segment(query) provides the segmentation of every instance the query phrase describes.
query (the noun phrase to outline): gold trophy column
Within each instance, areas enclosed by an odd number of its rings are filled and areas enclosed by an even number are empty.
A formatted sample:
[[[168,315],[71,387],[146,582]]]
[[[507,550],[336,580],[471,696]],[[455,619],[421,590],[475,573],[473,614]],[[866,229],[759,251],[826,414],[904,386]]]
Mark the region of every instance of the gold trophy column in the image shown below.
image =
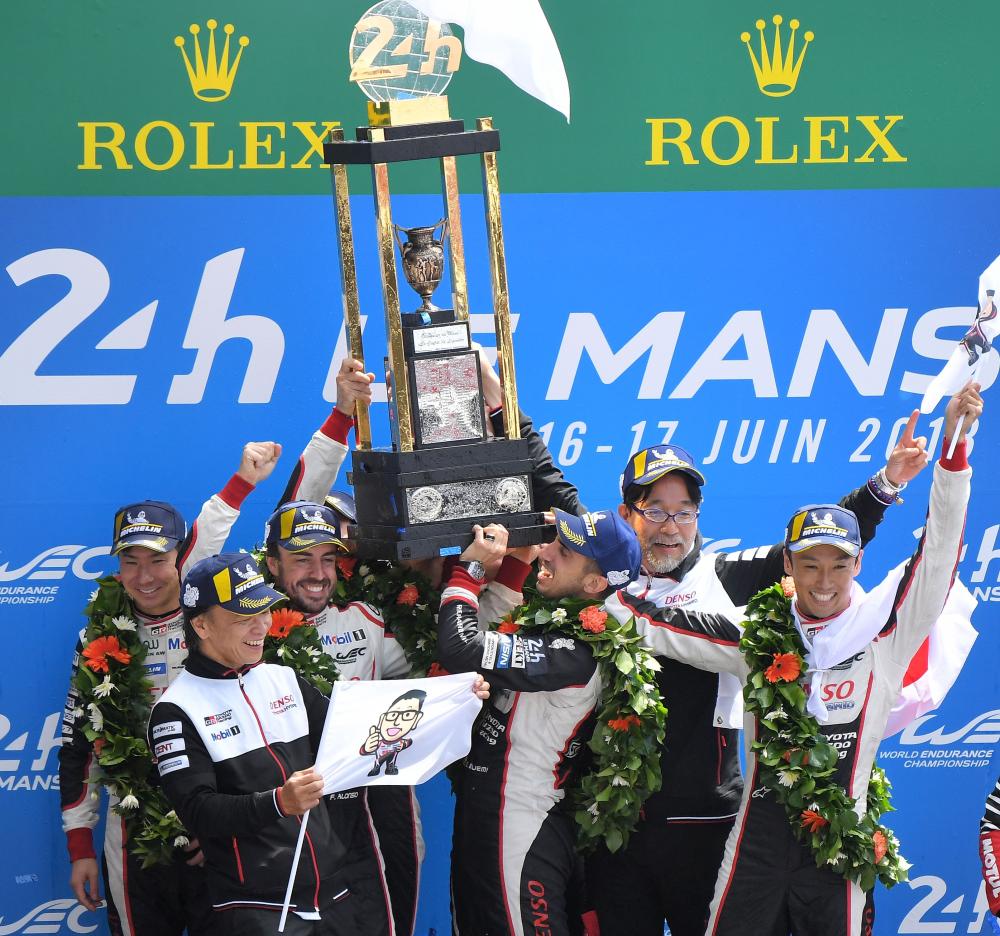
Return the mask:
[[[496,152],[484,152],[482,156],[483,189],[490,260],[496,339],[503,394],[503,415],[505,435],[509,439],[520,439],[520,433],[515,371],[512,338],[510,326],[510,307],[502,227]],[[493,130],[492,118],[478,118],[476,130]]]
[[[392,375],[395,406],[396,410],[399,451],[404,452],[413,452],[414,444],[408,382],[404,353],[401,316],[398,292],[388,176],[388,165],[384,163],[372,164],[373,186],[376,204],[377,235],[386,324],[386,336],[390,370]],[[384,130],[372,127],[369,137],[373,143],[384,142]]]
[[[458,321],[468,321],[468,296],[464,252],[464,242],[461,224],[461,216],[457,176],[456,159],[453,155],[440,158],[443,202],[448,224],[450,269],[454,310]]]
[[[351,356],[364,363],[364,354],[351,213],[347,169],[346,165],[333,165],[332,170],[335,214],[337,226],[345,326]],[[368,402],[358,401],[355,406],[356,434],[356,448],[363,451],[371,449],[371,430]],[[333,129],[330,134],[330,141],[342,141],[344,137],[343,129]]]

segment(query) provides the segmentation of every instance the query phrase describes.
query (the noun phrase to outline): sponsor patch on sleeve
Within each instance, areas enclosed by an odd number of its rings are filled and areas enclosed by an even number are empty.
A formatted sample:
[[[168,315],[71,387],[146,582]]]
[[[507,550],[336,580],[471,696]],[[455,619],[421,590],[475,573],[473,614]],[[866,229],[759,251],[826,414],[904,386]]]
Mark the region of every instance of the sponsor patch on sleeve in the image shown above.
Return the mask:
[[[508,634],[495,634],[498,638],[496,660],[494,668],[499,669],[506,669],[512,667],[513,657],[514,638]]]
[[[162,777],[168,774],[189,766],[189,760],[187,755],[180,755],[180,756],[166,760],[159,761],[158,766],[159,775]]]
[[[155,726],[152,731],[152,739],[155,740],[165,736],[182,734],[182,726],[180,721],[171,721]]]
[[[154,748],[154,754],[157,759],[185,750],[186,746],[184,738],[175,738],[157,743]]]
[[[483,669],[493,669],[495,668],[499,639],[501,635],[495,632],[489,632],[484,635],[482,662]]]

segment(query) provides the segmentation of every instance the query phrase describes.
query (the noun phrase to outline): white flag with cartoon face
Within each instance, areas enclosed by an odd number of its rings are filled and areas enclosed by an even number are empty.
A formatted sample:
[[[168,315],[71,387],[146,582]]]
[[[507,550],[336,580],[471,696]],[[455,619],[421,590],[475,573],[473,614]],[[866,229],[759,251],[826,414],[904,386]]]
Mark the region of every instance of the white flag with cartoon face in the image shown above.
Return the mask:
[[[465,756],[470,750],[472,725],[482,706],[472,689],[475,673],[467,673],[424,679],[380,681],[348,681],[335,683],[315,766],[325,779],[324,794],[370,785],[414,785],[424,782],[449,764]]]
[[[926,390],[920,406],[921,413],[926,414],[932,413],[942,398],[954,395],[971,379],[980,377],[985,359],[992,349],[994,341],[1000,331],[1000,319],[998,315],[997,294],[1000,290],[1000,257],[996,257],[979,278],[978,307],[976,316],[971,326],[952,353],[939,375],[932,379]]]

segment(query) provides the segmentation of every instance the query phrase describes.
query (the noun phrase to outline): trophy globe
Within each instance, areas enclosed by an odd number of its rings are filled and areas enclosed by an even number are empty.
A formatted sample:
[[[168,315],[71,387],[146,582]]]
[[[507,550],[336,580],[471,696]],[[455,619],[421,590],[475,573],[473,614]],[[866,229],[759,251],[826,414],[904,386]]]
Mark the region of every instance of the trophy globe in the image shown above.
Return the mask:
[[[405,0],[380,0],[363,15],[356,25],[350,41],[349,56],[351,67],[350,80],[356,83],[369,100],[377,105],[392,101],[441,96],[458,68],[461,56],[461,43],[448,24],[430,19]]]

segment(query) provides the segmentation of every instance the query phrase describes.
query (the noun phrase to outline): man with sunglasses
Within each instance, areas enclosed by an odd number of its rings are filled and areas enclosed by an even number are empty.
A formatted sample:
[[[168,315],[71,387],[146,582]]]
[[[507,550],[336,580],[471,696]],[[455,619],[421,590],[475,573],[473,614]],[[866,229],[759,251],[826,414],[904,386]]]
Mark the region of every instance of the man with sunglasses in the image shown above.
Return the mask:
[[[661,656],[658,683],[669,714],[661,756],[662,788],[645,802],[642,819],[626,848],[614,854],[600,848],[587,862],[587,878],[603,936],[660,936],[666,919],[674,936],[702,936],[726,840],[734,823],[743,789],[738,750],[738,730],[742,716],[740,684],[731,675],[709,673]],[[783,569],[782,544],[726,553],[704,553],[698,523],[705,478],[688,451],[676,445],[659,445],[637,452],[626,464],[621,486],[623,501],[617,511],[637,533],[642,552],[642,575],[627,587],[628,593],[658,606],[722,614],[735,623],[742,619],[742,608],[757,591],[782,579]],[[908,426],[884,468],[839,503],[858,515],[862,544],[872,540],[888,506],[927,460]]]

